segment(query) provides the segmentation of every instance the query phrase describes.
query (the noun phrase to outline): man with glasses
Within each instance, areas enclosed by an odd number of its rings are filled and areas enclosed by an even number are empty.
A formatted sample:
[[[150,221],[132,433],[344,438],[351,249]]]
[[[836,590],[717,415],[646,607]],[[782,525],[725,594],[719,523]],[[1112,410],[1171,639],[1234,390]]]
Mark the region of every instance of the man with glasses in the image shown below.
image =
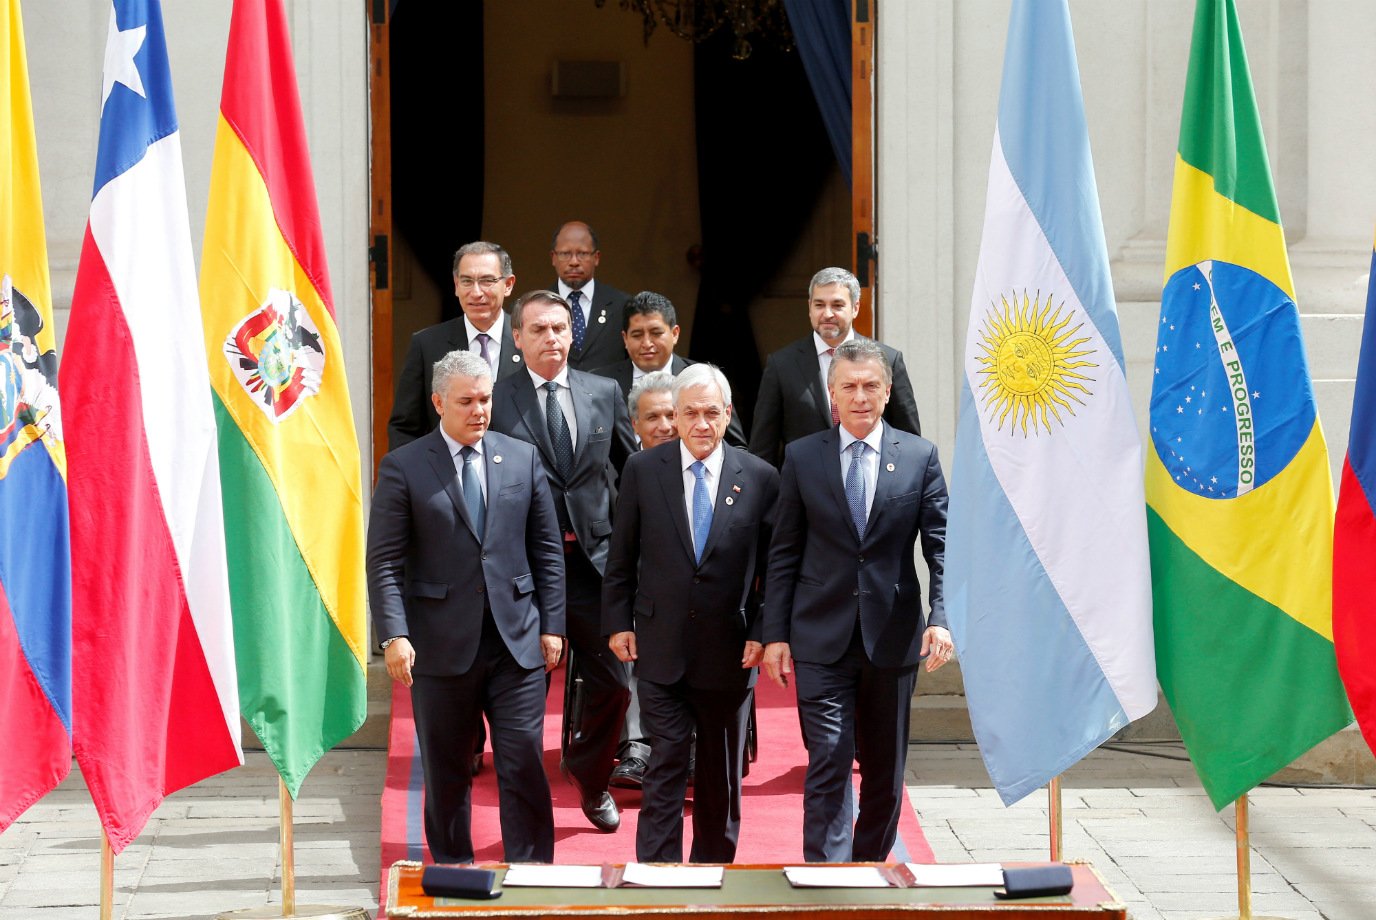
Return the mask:
[[[576,370],[590,371],[625,359],[627,355],[619,336],[627,294],[593,278],[600,261],[597,236],[589,225],[580,221],[571,221],[562,225],[556,233],[551,244],[551,259],[558,280],[550,287],[570,304],[573,321],[572,334],[573,342],[567,364]]]
[[[454,350],[470,351],[487,360],[494,382],[522,369],[523,359],[514,342],[503,305],[513,289],[515,279],[509,254],[496,243],[477,241],[461,246],[454,255],[453,269],[455,290],[464,316],[422,329],[413,335],[403,367],[396,380],[393,409],[388,424],[388,449],[393,450],[432,431],[439,424],[439,417],[429,399],[433,365],[443,356]]]

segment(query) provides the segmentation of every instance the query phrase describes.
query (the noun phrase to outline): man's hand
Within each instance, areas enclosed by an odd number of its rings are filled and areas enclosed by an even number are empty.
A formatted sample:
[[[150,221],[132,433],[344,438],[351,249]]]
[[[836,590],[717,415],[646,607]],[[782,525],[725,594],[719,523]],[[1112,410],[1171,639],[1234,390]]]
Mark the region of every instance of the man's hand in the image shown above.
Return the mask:
[[[407,637],[397,637],[390,642],[384,652],[384,660],[389,676],[395,681],[401,682],[409,688],[412,684],[412,669],[415,659],[414,648]]]
[[[542,651],[544,659],[546,672],[553,670],[559,663],[564,647],[564,640],[561,636],[550,634],[541,634],[540,638]]]
[[[755,667],[759,665],[763,657],[764,647],[761,643],[752,640],[748,640],[745,644],[742,661],[742,668],[747,669]]]
[[[938,626],[929,626],[924,632],[920,651],[920,655],[926,657],[925,670],[930,673],[935,671],[951,660],[954,655],[954,648],[953,641],[949,632],[946,628]]]
[[[637,651],[635,635],[634,631],[622,631],[612,634],[609,638],[609,647],[621,662],[629,663],[637,660]]]
[[[777,684],[782,687],[787,687],[789,676],[792,672],[792,662],[790,646],[787,642],[773,642],[764,647],[762,664],[768,676]]]

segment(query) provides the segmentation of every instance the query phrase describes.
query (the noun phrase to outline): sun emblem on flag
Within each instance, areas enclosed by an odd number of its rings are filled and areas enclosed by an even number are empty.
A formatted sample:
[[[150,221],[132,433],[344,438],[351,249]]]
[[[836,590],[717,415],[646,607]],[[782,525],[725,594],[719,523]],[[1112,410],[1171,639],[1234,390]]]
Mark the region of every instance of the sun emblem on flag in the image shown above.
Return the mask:
[[[226,338],[224,346],[225,355],[237,380],[259,408],[275,423],[280,423],[320,389],[326,357],[319,331],[301,301],[291,292],[275,288],[270,290],[268,299],[260,308],[243,319]]]
[[[0,478],[4,477],[10,465],[22,450],[36,442],[46,442],[50,451],[60,450],[61,428],[56,382],[57,358],[52,350],[41,351],[37,341],[44,324],[38,309],[12,284],[11,277],[6,274],[0,280]]]
[[[1077,336],[1084,324],[1070,325],[1076,318],[1075,310],[1056,305],[1052,294],[1041,300],[1040,292],[1031,297],[1025,292],[1000,298],[1001,304],[992,303],[982,319],[975,359],[979,365],[977,395],[999,431],[1008,423],[1010,435],[1020,428],[1024,435],[1035,434],[1051,430],[1052,419],[1064,426],[1062,411],[1074,416],[1073,403],[1084,404],[1083,397],[1093,395],[1086,385],[1095,379],[1081,371],[1099,366],[1086,358],[1094,355],[1089,336]]]

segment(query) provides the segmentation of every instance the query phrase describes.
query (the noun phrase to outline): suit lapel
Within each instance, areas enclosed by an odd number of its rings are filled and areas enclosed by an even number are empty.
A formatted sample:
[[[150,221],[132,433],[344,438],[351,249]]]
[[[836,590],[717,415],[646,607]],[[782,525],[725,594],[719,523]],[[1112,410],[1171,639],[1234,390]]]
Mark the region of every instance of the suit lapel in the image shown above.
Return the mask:
[[[429,451],[432,468],[442,483],[445,491],[453,504],[459,517],[478,540],[482,542],[468,513],[454,460],[448,451],[448,443],[436,432]]]
[[[691,531],[691,523],[687,517],[682,470],[680,466],[681,454],[679,449],[664,452],[660,476],[660,483],[671,520],[690,563],[695,563],[695,554]]]
[[[596,299],[590,301],[583,348],[579,352],[580,357],[591,349],[595,341],[599,340],[606,332],[608,324],[606,320],[607,308],[612,301],[601,284],[595,284],[595,290],[597,294]]]
[[[886,425],[884,431],[876,478],[875,492],[867,522],[866,532],[867,536],[875,532],[876,523],[893,492],[896,476],[895,472],[900,468],[901,448],[892,428]]]
[[[498,360],[497,376],[499,379],[524,368],[521,354],[516,348],[511,330],[510,320],[508,316],[503,323],[503,332]]]
[[[736,450],[722,443],[723,462],[708,536],[702,557],[702,563],[705,564],[724,530],[728,528],[735,510],[734,505],[744,486],[744,469]]]
[[[849,506],[845,493],[838,429],[831,428],[818,441],[818,448],[821,453],[820,461],[823,469],[823,478],[835,504],[850,533],[858,542],[860,538],[850,513]]]
[[[537,392],[532,380],[527,379],[517,381],[512,391],[515,404],[521,418],[531,435],[534,443],[541,452],[543,462],[547,470],[557,473],[557,468],[545,418],[539,403],[541,395]]]
[[[821,381],[820,367],[813,339],[810,335],[801,342],[795,357],[806,389],[811,395],[815,411],[824,428],[832,426],[830,403],[830,398]]]
[[[602,426],[596,424],[596,413],[592,395],[582,380],[570,369],[568,379],[576,418],[571,423],[576,427],[578,434],[574,448],[574,463],[575,469],[580,465],[587,451],[590,434],[601,432]]]

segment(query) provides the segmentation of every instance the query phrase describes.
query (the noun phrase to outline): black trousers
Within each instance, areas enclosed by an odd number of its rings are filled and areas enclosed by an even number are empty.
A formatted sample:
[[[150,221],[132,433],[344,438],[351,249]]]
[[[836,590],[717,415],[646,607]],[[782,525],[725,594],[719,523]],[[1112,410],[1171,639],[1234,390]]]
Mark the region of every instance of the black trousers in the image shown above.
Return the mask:
[[[799,713],[807,739],[808,762],[804,793],[804,858],[810,862],[886,861],[894,845],[904,790],[904,774],[909,734],[909,714],[918,668],[875,668],[864,651],[858,623],[847,650],[838,661],[827,665],[794,660]],[[861,774],[858,813],[852,829],[849,789],[853,762],[858,762]]]
[[[554,836],[551,793],[543,765],[543,724],[545,708],[545,682],[543,669],[523,669],[510,654],[488,613],[485,617],[480,648],[473,667],[459,676],[414,675],[412,698],[424,777],[426,838],[435,861],[442,863],[469,863],[474,859],[471,831],[471,761],[475,736],[484,713],[488,719],[499,791],[499,817],[506,862],[553,862]]]
[[[573,730],[564,759],[566,767],[585,795],[594,795],[606,790],[619,744],[622,724],[630,699],[627,668],[610,650],[601,628],[601,577],[579,548],[566,557],[566,633],[576,658],[577,675],[582,681],[582,700],[578,723]]]
[[[696,731],[696,757],[693,804],[693,842],[689,862],[733,863],[740,831],[742,771],[745,741],[752,689],[717,690],[692,688],[684,681],[662,685],[641,678],[638,683],[643,723],[652,743],[649,764],[642,783],[642,802],[636,841],[637,860],[644,862],[681,862],[683,858],[683,813],[691,752]]]

